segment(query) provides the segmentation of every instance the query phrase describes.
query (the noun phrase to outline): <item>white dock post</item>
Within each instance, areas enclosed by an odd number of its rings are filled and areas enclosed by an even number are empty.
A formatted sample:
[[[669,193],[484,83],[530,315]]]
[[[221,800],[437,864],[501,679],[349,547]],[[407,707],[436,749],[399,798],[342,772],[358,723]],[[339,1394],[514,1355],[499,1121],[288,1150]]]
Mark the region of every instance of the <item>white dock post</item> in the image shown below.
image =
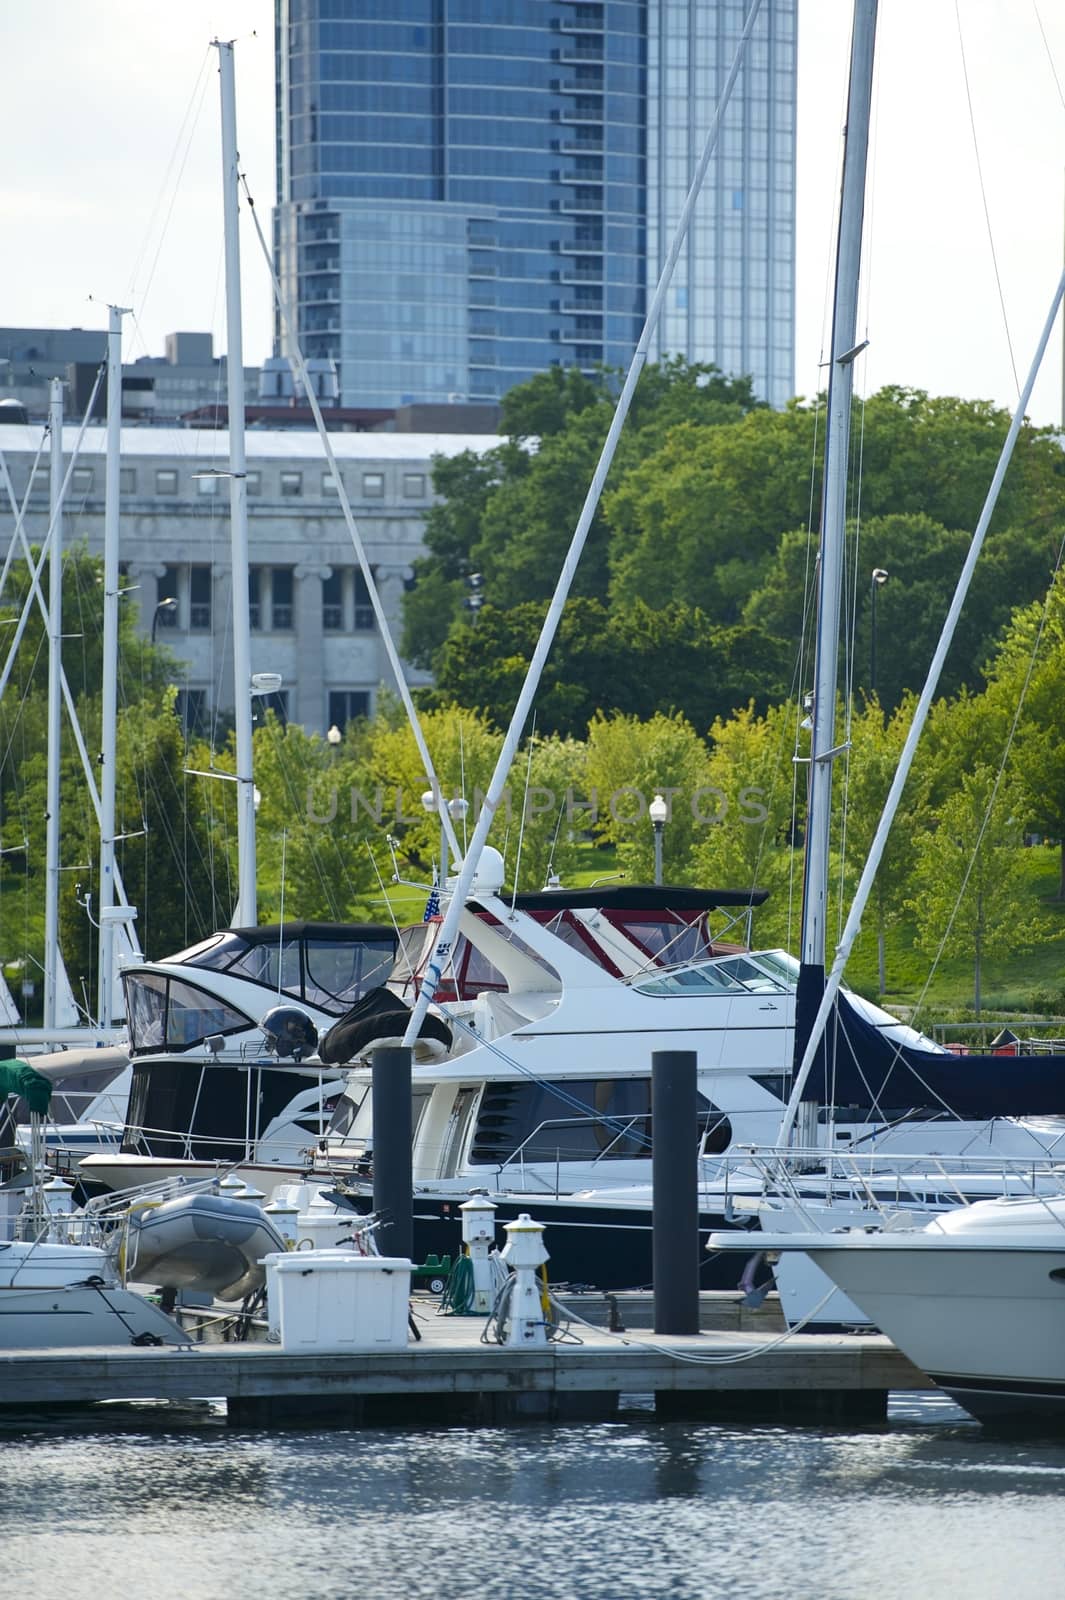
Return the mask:
[[[508,1310],[508,1329],[505,1344],[509,1347],[544,1346],[548,1341],[537,1269],[550,1258],[543,1244],[544,1225],[532,1220],[528,1213],[521,1213],[517,1219],[505,1226],[508,1242],[502,1253],[502,1260],[514,1270],[515,1277]]]
[[[485,1196],[475,1196],[458,1207],[462,1217],[462,1238],[468,1249],[473,1274],[473,1312],[487,1315],[492,1309],[495,1297],[495,1277],[489,1256],[495,1242],[495,1204]]]

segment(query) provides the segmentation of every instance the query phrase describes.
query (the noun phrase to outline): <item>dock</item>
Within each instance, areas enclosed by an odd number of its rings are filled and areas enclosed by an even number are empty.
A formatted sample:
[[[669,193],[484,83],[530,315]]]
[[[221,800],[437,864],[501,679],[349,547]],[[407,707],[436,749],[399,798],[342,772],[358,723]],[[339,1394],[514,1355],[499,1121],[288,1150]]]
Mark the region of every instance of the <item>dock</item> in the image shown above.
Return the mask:
[[[527,1420],[586,1420],[616,1416],[625,1396],[654,1396],[655,1410],[670,1418],[726,1416],[797,1421],[873,1421],[884,1418],[890,1390],[928,1390],[934,1385],[883,1336],[803,1335],[782,1340],[780,1331],[718,1328],[690,1336],[658,1336],[645,1327],[619,1333],[575,1324],[567,1337],[539,1347],[515,1349],[481,1341],[484,1318],[438,1315],[431,1300],[414,1301],[420,1339],[402,1348],[343,1354],[288,1350],[268,1342],[49,1351],[0,1351],[0,1413],[47,1407],[80,1407],[107,1401],[225,1399],[228,1422],[237,1426],[354,1426],[393,1422],[490,1424]]]

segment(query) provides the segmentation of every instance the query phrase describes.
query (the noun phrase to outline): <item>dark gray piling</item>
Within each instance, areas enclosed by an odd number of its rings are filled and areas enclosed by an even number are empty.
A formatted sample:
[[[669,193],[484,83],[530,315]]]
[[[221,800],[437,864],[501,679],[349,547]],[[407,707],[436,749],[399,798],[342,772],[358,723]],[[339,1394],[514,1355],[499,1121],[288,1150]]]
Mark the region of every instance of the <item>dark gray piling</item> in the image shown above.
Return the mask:
[[[694,1051],[661,1051],[652,1053],[652,1137],[653,1218],[652,1227],[654,1312],[654,1330],[661,1334],[697,1334],[700,1330],[697,1147],[697,1057]]]
[[[373,1207],[385,1219],[376,1237],[382,1255],[411,1258],[413,1243],[412,1167],[412,1094],[411,1049],[400,1046],[379,1046],[374,1050],[372,1059]]]

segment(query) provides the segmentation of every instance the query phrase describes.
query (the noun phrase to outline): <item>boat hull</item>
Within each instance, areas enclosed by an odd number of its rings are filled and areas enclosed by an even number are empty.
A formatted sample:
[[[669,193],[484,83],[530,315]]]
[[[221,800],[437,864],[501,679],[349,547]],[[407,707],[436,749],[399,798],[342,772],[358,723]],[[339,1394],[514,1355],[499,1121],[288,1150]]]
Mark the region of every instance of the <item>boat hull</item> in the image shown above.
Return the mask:
[[[1023,1244],[973,1235],[966,1238],[922,1230],[912,1234],[766,1235],[762,1242],[769,1249],[803,1249],[843,1292],[857,1302],[888,1338],[976,1418],[989,1423],[1059,1429],[1065,1426],[1065,1234]]]
[[[499,1249],[507,1242],[502,1228],[526,1211],[545,1226],[544,1244],[549,1254],[548,1273],[552,1283],[595,1288],[606,1292],[646,1288],[652,1286],[652,1221],[650,1208],[603,1204],[583,1198],[492,1195]],[[423,1262],[430,1254],[455,1260],[462,1252],[461,1202],[469,1196],[430,1199],[414,1195],[413,1260]],[[752,1232],[749,1255],[708,1252],[706,1245],[711,1232],[727,1229],[740,1233],[722,1214],[705,1212],[699,1218],[699,1286],[704,1289],[737,1289],[748,1257],[761,1249],[759,1236]],[[365,1213],[372,1211],[371,1195],[351,1196],[352,1208]],[[384,1254],[390,1251],[387,1228],[382,1226],[376,1238]]]
[[[52,1287],[0,1288],[0,1349],[70,1349],[104,1346],[128,1346],[133,1343],[187,1344],[188,1336],[154,1304],[129,1290],[110,1284],[80,1283]]]

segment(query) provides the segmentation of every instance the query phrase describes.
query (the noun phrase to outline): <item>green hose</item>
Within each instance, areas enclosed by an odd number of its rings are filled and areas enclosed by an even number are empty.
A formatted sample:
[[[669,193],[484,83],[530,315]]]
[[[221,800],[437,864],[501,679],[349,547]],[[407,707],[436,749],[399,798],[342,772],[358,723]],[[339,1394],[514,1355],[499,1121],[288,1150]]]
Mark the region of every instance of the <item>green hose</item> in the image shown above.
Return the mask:
[[[467,1315],[472,1313],[474,1301],[474,1279],[472,1262],[468,1254],[463,1254],[457,1258],[449,1274],[440,1303],[440,1314]]]

